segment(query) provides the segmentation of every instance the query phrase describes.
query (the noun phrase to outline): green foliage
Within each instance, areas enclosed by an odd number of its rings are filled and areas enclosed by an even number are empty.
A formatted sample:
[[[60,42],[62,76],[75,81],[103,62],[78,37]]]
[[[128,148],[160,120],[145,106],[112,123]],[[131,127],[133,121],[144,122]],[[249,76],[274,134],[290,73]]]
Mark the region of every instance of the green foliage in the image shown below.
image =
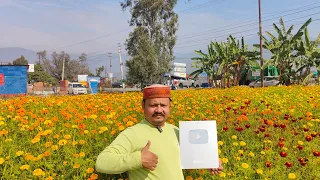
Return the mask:
[[[44,71],[43,66],[39,64],[35,64],[35,71],[33,72],[29,72],[28,75],[28,81],[29,83],[38,82],[43,82],[54,85],[57,85],[57,80],[51,76],[51,75]]]
[[[128,68],[127,79],[132,81],[128,83],[153,83],[160,82],[160,77],[165,73],[171,71],[171,63],[173,59],[173,48],[176,42],[176,36],[178,16],[173,9],[177,2],[176,0],[171,1],[155,0],[126,0],[121,3],[123,10],[130,8],[131,15],[130,26],[135,26],[134,31],[129,34],[129,37],[126,42],[126,49],[128,53],[132,58],[126,63],[126,67]],[[142,72],[140,68],[144,68],[147,71]]]
[[[12,64],[15,65],[28,65],[28,60],[24,58],[26,57],[22,56],[21,57],[16,59],[17,60],[14,60]]]
[[[104,70],[104,66],[102,66],[100,67],[95,69],[96,73],[95,76],[100,77],[101,77],[101,74]]]

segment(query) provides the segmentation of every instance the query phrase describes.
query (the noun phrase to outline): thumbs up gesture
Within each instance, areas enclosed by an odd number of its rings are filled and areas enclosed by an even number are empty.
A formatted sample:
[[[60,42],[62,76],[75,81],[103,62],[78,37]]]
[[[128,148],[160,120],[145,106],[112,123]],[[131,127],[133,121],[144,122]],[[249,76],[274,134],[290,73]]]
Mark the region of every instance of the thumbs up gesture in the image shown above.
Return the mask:
[[[142,166],[146,169],[152,170],[153,172],[157,166],[158,160],[158,156],[155,154],[149,151],[150,145],[151,147],[151,143],[149,140],[145,147],[141,150],[141,156]]]

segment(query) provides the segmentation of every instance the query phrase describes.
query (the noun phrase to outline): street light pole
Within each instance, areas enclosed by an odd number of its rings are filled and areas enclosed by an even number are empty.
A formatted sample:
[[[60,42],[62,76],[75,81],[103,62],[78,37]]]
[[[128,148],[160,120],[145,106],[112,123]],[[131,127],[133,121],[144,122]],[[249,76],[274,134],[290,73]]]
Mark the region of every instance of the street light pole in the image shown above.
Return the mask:
[[[121,75],[122,83],[123,93],[124,91],[124,85],[125,87],[124,80],[123,69],[123,65],[121,53],[121,47],[119,42],[118,47],[118,51],[120,59],[120,65]]]
[[[264,87],[264,69],[262,69],[263,64],[262,43],[262,22],[261,18],[262,20],[261,15],[261,0],[258,0],[259,12],[259,24],[260,40],[260,68],[261,66],[260,71],[261,83],[261,87]]]

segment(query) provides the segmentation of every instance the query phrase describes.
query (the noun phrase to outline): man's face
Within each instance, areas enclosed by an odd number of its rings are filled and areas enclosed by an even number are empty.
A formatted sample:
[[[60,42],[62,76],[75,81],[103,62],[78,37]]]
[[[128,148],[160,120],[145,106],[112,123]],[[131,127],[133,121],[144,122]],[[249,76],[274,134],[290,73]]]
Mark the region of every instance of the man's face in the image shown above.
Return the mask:
[[[145,117],[149,123],[150,122],[152,125],[157,126],[161,126],[164,124],[170,113],[170,102],[169,98],[154,98],[152,99],[146,99],[142,104],[142,105],[144,112]]]

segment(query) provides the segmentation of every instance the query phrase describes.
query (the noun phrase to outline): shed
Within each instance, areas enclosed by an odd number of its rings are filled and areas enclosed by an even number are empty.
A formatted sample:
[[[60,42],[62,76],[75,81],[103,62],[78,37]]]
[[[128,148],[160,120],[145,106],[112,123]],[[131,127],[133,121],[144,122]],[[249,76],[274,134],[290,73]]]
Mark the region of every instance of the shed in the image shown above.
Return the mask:
[[[0,95],[2,96],[21,95],[26,95],[27,93],[27,84],[28,78],[27,73],[28,69],[28,65],[0,65]]]

